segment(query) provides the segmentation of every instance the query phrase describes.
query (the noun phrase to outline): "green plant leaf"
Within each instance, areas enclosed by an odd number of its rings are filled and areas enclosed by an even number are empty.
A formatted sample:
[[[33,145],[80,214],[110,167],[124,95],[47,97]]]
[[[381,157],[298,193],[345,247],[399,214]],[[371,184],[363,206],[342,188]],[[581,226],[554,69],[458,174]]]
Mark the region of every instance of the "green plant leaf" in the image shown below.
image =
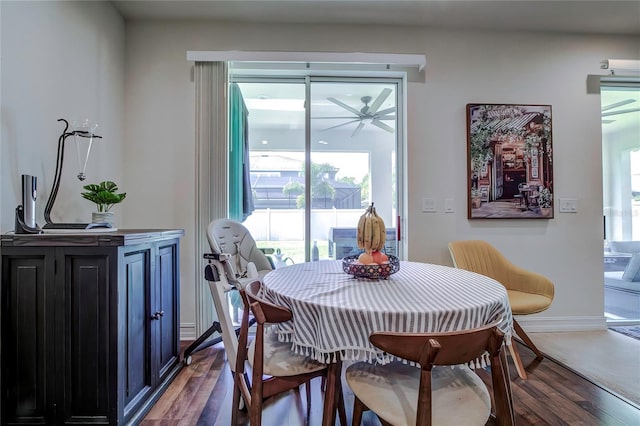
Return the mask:
[[[111,181],[104,181],[99,184],[89,184],[82,187],[88,192],[82,192],[81,196],[97,205],[98,212],[106,212],[110,210],[113,205],[120,203],[126,198],[126,193],[115,193],[118,189],[117,185]]]

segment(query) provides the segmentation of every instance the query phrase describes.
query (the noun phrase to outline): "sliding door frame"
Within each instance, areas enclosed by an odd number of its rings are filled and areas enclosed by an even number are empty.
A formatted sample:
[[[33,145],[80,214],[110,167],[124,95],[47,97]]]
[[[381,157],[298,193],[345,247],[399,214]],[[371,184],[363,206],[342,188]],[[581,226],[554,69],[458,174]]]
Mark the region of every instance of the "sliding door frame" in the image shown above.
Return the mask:
[[[305,211],[305,261],[311,261],[311,179],[310,172],[312,148],[311,129],[311,86],[316,83],[372,84],[370,83],[396,84],[396,124],[395,128],[396,174],[396,229],[402,229],[402,220],[405,216],[406,200],[405,194],[406,184],[406,160],[404,155],[406,143],[404,135],[404,129],[406,124],[404,112],[405,105],[406,78],[395,76],[360,76],[355,73],[348,75],[313,75],[315,74],[293,76],[287,75],[278,75],[283,70],[274,70],[271,75],[235,75],[233,63],[229,77],[230,83],[262,83],[266,84],[299,83],[305,85]],[[398,258],[403,259],[406,248],[405,242],[398,237],[396,250]],[[398,230],[396,235],[401,236]]]

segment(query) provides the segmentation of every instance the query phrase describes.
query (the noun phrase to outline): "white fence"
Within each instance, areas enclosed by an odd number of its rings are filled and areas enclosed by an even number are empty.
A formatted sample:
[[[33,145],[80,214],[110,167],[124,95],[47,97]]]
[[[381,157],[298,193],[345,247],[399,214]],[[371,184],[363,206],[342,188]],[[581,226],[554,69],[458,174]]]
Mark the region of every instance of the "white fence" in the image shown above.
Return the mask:
[[[305,220],[303,209],[260,209],[254,211],[243,224],[248,228],[255,240],[264,241],[304,241]],[[355,228],[365,209],[313,209],[311,213],[311,240],[329,240],[329,234],[330,228],[341,227]]]

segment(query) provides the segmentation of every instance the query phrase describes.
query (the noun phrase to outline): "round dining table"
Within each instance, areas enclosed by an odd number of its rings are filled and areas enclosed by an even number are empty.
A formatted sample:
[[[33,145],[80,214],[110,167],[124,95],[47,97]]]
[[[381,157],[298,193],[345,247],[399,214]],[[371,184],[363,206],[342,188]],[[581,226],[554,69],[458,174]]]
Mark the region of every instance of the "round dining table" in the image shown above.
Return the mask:
[[[325,260],[291,265],[273,270],[263,277],[262,296],[275,304],[286,306],[292,311],[293,320],[274,326],[273,332],[278,333],[281,340],[291,342],[293,351],[327,364],[339,378],[342,360],[364,360],[374,362],[389,362],[389,357],[369,342],[369,335],[375,331],[414,332],[449,332],[477,328],[499,320],[498,328],[505,334],[505,342],[510,343],[513,325],[513,319],[506,289],[499,282],[479,274],[446,266],[417,262],[401,261],[397,272],[383,279],[358,278],[344,272],[341,260]],[[339,386],[339,380],[328,375],[323,424],[334,424],[336,398],[333,386]]]

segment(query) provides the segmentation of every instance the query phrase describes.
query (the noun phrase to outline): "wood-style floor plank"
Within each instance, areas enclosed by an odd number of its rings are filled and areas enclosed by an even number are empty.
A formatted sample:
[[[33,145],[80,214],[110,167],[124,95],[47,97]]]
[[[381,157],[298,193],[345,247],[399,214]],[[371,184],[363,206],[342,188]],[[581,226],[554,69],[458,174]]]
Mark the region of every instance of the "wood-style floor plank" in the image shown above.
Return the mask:
[[[510,359],[509,366],[517,425],[617,425],[640,426],[640,408],[630,404],[587,380],[569,369],[548,359],[529,367],[527,380],[520,379]],[[222,344],[217,344],[192,354],[192,365],[185,366],[164,394],[141,423],[142,426],[178,425],[183,426],[203,425],[230,426],[233,382]],[[304,388],[299,392],[290,392],[269,402],[263,413],[263,426],[296,426],[301,425],[316,426],[321,424],[323,395],[320,389],[320,379],[312,381],[312,405],[309,410],[306,406]],[[353,405],[353,395],[343,380],[343,386],[347,415],[350,422]],[[520,355],[525,364],[532,363],[535,355],[518,342]],[[366,412],[361,426],[379,426],[380,422],[372,412]],[[490,382],[490,374],[482,369],[479,374],[485,382]],[[239,419],[240,426],[248,426],[248,418],[243,413]],[[491,420],[487,424],[492,426],[496,422]]]

